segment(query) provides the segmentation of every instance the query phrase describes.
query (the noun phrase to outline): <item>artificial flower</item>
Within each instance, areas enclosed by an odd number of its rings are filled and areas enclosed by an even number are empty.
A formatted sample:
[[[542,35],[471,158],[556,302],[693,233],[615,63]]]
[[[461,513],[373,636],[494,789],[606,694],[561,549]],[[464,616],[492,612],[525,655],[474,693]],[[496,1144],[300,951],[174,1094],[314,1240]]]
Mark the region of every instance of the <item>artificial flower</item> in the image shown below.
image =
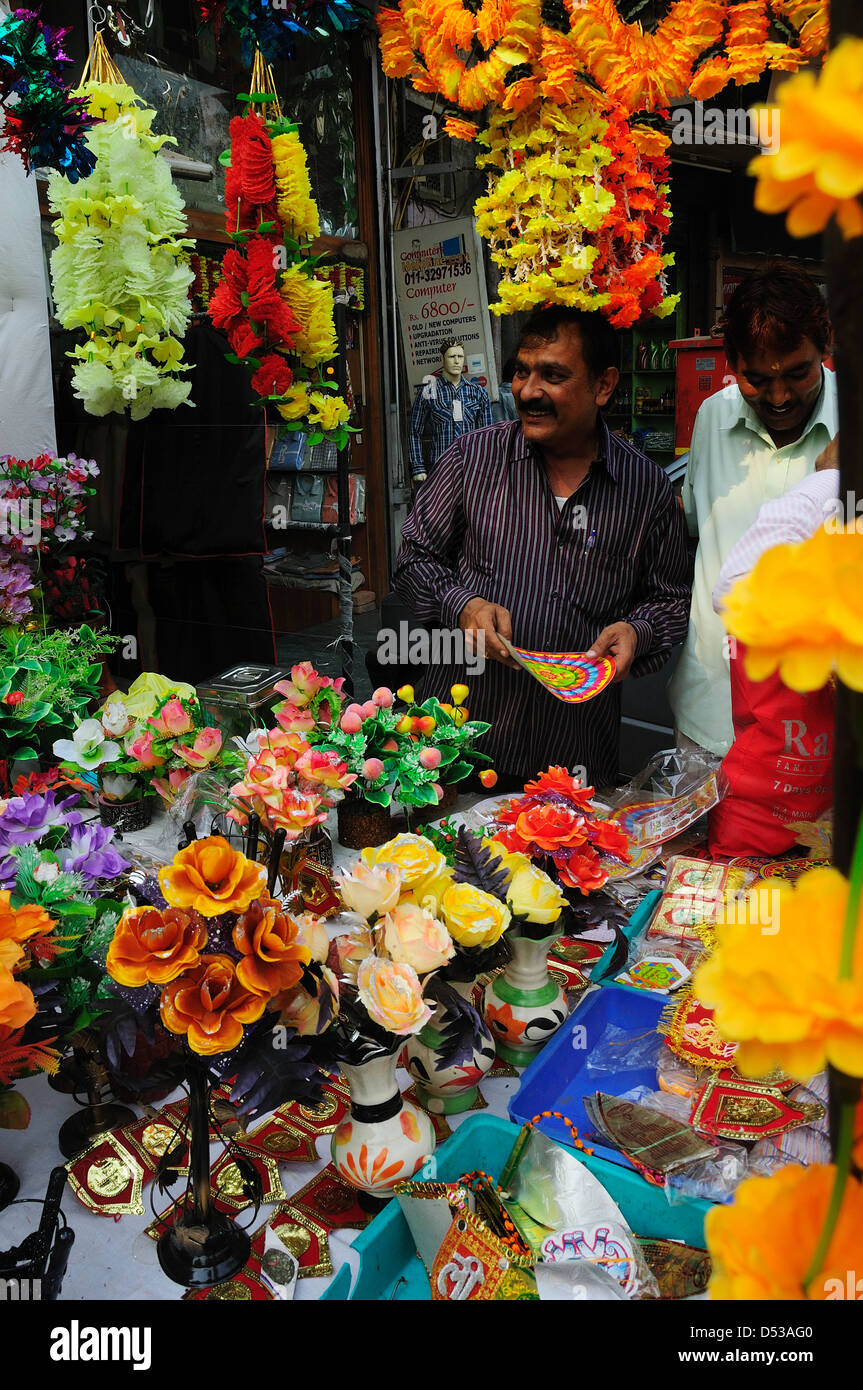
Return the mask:
[[[384,951],[392,961],[411,965],[419,976],[440,968],[455,954],[454,945],[445,927],[424,908],[414,903],[402,902],[390,909],[382,923]]]
[[[171,696],[162,707],[147,720],[147,726],[160,737],[171,735],[177,737],[191,732],[194,727],[194,721],[191,715],[178,696]]]
[[[778,1066],[789,1075],[807,1078],[829,1063],[850,1075],[863,1077],[863,911],[858,922],[852,977],[839,979],[840,952],[849,890],[846,879],[834,868],[818,868],[803,875],[795,886],[780,884],[778,903],[771,911],[774,927],[767,931],[753,922],[736,920],[740,914],[735,906],[733,919],[722,925],[722,911],[717,918],[718,947],[696,975],[695,990],[702,1002],[713,1009],[716,1025],[724,1038],[739,1043],[735,1063],[744,1074],[763,1075]],[[812,949],[812,922],[818,923],[817,951]]]
[[[114,845],[114,830],[97,823],[89,823],[69,827],[69,845],[58,849],[57,853],[64,872],[80,874],[88,891],[94,889],[99,881],[117,878],[130,867],[130,862],[122,857]]]
[[[403,888],[400,901],[404,902],[413,901],[423,907],[435,917],[439,917],[442,896],[453,882],[453,869],[445,862],[441,867],[433,869],[409,888]]]
[[[312,994],[302,986],[298,986],[273,1000],[274,1007],[278,1007],[280,1022],[294,1029],[301,1036],[314,1036],[322,1032],[338,1012],[339,1002],[339,984],[334,973],[326,966],[322,966],[322,975],[316,994]]]
[[[863,38],[844,37],[826,59],[821,73],[801,72],[778,88],[778,118],[781,122],[781,142],[775,152],[757,157],[749,168],[758,178],[754,204],[761,212],[787,212],[787,227],[792,236],[805,237],[821,232],[834,214],[845,238],[863,236],[863,210],[858,200],[863,186]]]
[[[306,911],[300,914],[294,919],[297,927],[297,943],[308,950],[311,960],[321,963],[325,963],[329,955],[330,943],[329,935],[322,918],[311,912]]]
[[[545,852],[551,854],[556,850],[584,844],[587,838],[585,817],[566,803],[544,802],[533,806],[518,814],[510,838],[514,847],[533,846],[533,852]],[[521,841],[521,846],[516,846],[515,841]]]
[[[152,769],[164,765],[166,759],[154,750],[154,733],[139,734],[134,740],[127,742],[126,751],[143,769]]]
[[[284,695],[287,701],[298,708],[305,708],[320,691],[331,689],[339,695],[345,678],[341,677],[335,679],[317,672],[310,661],[305,661],[292,666],[290,680],[276,683],[275,690]]]
[[[208,1056],[232,1050],[242,1041],[244,1026],[256,1022],[264,1012],[267,1002],[265,996],[248,991],[239,981],[233,959],[223,954],[203,955],[198,964],[166,985],[163,989],[160,1008],[161,1021],[167,1030],[177,1035],[185,1035],[191,1049],[198,1054]]]
[[[105,799],[111,801],[122,801],[138,790],[140,785],[135,777],[116,774],[103,774],[100,778],[100,792]]]
[[[141,419],[158,406],[174,406],[188,399],[191,387],[177,375],[184,371],[181,342],[192,310],[187,291],[193,275],[183,257],[193,243],[185,238],[186,218],[181,197],[172,180],[170,166],[157,153],[168,137],[152,135],[151,127],[156,111],[139,103],[129,88],[88,83],[83,90],[92,114],[118,113],[91,128],[85,140],[96,161],[92,173],[74,185],[57,173],[49,179],[49,204],[58,217],[53,227],[59,242],[50,259],[57,316],[66,329],[85,328],[88,341],[74,349],[73,388],[90,414],[128,413]]]
[[[243,955],[236,968],[238,981],[252,993],[270,996],[291,988],[300,981],[304,967],[311,959],[311,953],[298,939],[297,923],[282,909],[281,902],[263,895],[239,916],[233,931],[233,943]]]
[[[330,959],[338,970],[339,976],[352,983],[356,983],[359,965],[374,953],[374,936],[365,924],[358,924],[351,932],[338,934],[332,939]]]
[[[261,396],[283,396],[292,383],[294,376],[283,355],[273,352],[265,355],[261,360],[261,364],[251,377],[252,388]]]
[[[217,728],[210,726],[206,726],[197,733],[192,747],[176,742],[172,747],[172,751],[182,758],[185,763],[192,769],[201,769],[210,765],[217,757],[222,747],[223,739],[221,732]]]
[[[594,787],[585,787],[578,778],[573,777],[566,769],[559,766],[552,766],[525,784],[525,794],[548,794],[564,798],[570,804],[579,806],[586,810],[590,809],[594,792]]]
[[[557,921],[567,902],[559,887],[541,870],[534,865],[529,864],[516,870],[509,881],[506,894],[507,903],[514,915],[524,918],[529,922],[550,925]]]
[[[117,923],[104,966],[112,979],[125,986],[137,988],[149,983],[160,985],[168,983],[199,963],[201,952],[206,947],[208,938],[206,923],[196,912],[174,907],[159,910],[153,907],[146,906],[128,909]]]
[[[852,527],[845,529],[820,528],[810,539],[796,545],[779,545],[763,554],[750,573],[737,582],[725,600],[722,617],[729,632],[745,644],[744,665],[749,678],[760,682],[778,668],[784,684],[801,693],[821,688],[834,670],[846,686],[863,691],[863,621],[859,601],[859,575],[863,566],[863,534]]]
[[[307,273],[301,264],[289,266],[283,274],[280,291],[300,326],[294,338],[294,349],[303,365],[312,368],[330,361],[338,355],[338,344],[334,322],[334,293],[332,285]]]
[[[85,719],[75,730],[71,740],[63,739],[54,742],[53,751],[56,756],[66,761],[88,770],[94,769],[107,762],[115,761],[121,757],[121,750],[119,745],[105,738],[101,722],[96,719]]]
[[[15,1029],[23,1027],[36,1013],[36,1002],[32,991],[22,982],[14,977],[9,969],[0,962],[0,1026]]]
[[[253,862],[232,848],[223,837],[211,836],[193,842],[175,855],[171,864],[159,870],[159,881],[163,894],[170,905],[193,909],[210,918],[229,912],[244,912],[252,901],[265,891],[266,866]]]
[[[317,207],[312,197],[305,152],[296,129],[277,134],[272,141],[272,151],[275,173],[278,215],[287,234],[298,241],[304,238],[313,239],[320,235],[320,221]]]
[[[382,916],[391,910],[399,900],[403,883],[401,869],[393,863],[370,863],[359,858],[348,871],[343,870],[336,873],[336,882],[340,896],[347,907],[367,918],[377,914]]]
[[[350,408],[345,400],[340,396],[330,393],[312,390],[309,394],[309,423],[325,431],[335,430],[346,423],[350,416]]]
[[[836,1168],[824,1165],[805,1167],[790,1164],[767,1177],[747,1177],[736,1190],[732,1204],[711,1206],[705,1220],[705,1236],[713,1268],[708,1293],[715,1300],[777,1301],[824,1300],[846,1296],[848,1272],[857,1268],[863,1241],[863,1186],[854,1176],[847,1180],[837,1224],[823,1262],[807,1289],[804,1285],[825,1221],[836,1178]]]
[[[114,700],[110,699],[99,712],[99,719],[106,734],[111,738],[121,737],[129,731],[133,722],[126,707],[120,699]]]
[[[405,888],[411,888],[430,874],[439,872],[445,865],[444,857],[425,836],[413,834],[400,834],[380,846],[362,849],[360,859],[370,866],[381,864],[393,865],[399,870]]]
[[[53,929],[55,922],[39,904],[25,903],[16,908],[11,905],[11,891],[1,891],[0,896],[0,961],[4,961],[9,968],[20,959],[21,949],[26,942],[32,942],[35,937],[47,935]]]
[[[432,1010],[423,1001],[421,982],[411,965],[396,963],[371,954],[360,964],[357,976],[357,992],[359,1001],[366,1009],[373,1021],[388,1031],[403,1036],[417,1034],[431,1017]]]
[[[454,941],[464,947],[489,947],[497,942],[511,923],[510,909],[495,896],[468,883],[453,883],[442,895],[440,906],[441,916]]]
[[[35,843],[50,829],[79,824],[82,818],[81,813],[71,808],[78,802],[77,794],[58,801],[55,791],[49,790],[43,793],[34,793],[13,797],[0,806],[0,846],[18,845]]]
[[[309,388],[307,382],[299,382],[295,380],[285,393],[283,398],[276,406],[279,414],[288,421],[295,421],[306,416],[309,406]]]

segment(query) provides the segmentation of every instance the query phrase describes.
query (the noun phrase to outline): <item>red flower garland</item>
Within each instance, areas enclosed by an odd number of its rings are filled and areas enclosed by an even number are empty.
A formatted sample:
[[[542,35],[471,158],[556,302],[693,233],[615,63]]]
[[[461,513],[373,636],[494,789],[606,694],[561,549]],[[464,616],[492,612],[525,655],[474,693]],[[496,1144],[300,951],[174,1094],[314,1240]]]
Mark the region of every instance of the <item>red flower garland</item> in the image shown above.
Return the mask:
[[[275,245],[281,242],[282,230],[277,211],[275,172],[270,135],[263,119],[252,111],[231,121],[231,163],[226,175],[226,227],[239,244],[227,250],[222,263],[222,276],[210,299],[209,314],[214,327],[225,333],[233,352],[241,359],[255,358],[263,351],[262,359],[253,363],[252,387],[261,395],[283,394],[293,379],[291,371],[274,349],[292,349],[301,326],[280,292]]]

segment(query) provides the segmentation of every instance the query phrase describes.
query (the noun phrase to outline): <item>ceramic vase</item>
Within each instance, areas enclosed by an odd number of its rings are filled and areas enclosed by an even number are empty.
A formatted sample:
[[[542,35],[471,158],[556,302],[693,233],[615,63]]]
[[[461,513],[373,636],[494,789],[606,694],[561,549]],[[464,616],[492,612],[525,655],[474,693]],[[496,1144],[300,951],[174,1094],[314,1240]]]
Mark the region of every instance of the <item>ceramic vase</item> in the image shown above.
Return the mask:
[[[484,1020],[480,1031],[475,1037],[471,1056],[462,1063],[440,1063],[437,1052],[445,1007],[438,1003],[432,1018],[420,1033],[410,1038],[407,1047],[407,1069],[417,1084],[417,1093],[424,1107],[434,1114],[455,1114],[472,1108],[478,1100],[478,1084],[493,1066],[495,1059],[495,1042]],[[466,999],[470,1000],[474,986],[473,980],[449,982]]]
[[[504,971],[486,987],[483,1000],[484,1016],[495,1042],[497,1054],[504,1060],[516,1066],[526,1066],[563,1023],[569,1013],[563,989],[550,977],[547,962],[548,950],[559,934],[555,932],[541,938],[534,938],[515,932],[509,938],[513,956]]]
[[[341,1063],[341,1069],[348,1082],[351,1098],[351,1113],[338,1125],[332,1137],[331,1150],[333,1162],[340,1176],[360,1191],[360,1200],[373,1199],[368,1204],[372,1209],[378,1200],[390,1198],[395,1183],[411,1178],[435,1150],[435,1133],[429,1116],[401,1096],[396,1078],[398,1055],[397,1050],[386,1054],[378,1053],[367,1060],[353,1064]]]

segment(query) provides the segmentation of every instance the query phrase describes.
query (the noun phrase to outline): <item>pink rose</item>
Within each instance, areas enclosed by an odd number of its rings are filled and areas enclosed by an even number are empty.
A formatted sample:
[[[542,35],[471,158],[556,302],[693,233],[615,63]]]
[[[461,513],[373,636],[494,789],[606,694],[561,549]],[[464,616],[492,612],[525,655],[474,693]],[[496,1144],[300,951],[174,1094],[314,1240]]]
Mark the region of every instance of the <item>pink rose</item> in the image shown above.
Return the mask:
[[[178,736],[191,732],[194,727],[194,722],[178,697],[174,696],[166,702],[157,715],[153,716],[147,721],[149,726],[157,733]]]
[[[283,730],[303,734],[310,732],[315,726],[315,717],[308,708],[302,709],[290,702],[286,702],[275,709],[275,716],[278,723]]]
[[[154,733],[140,734],[128,747],[127,752],[144,768],[150,769],[164,764],[165,758],[153,754]]]
[[[333,790],[337,788],[348,789],[357,779],[357,775],[349,772],[347,764],[340,760],[338,753],[334,751],[328,752],[310,748],[299,757],[296,764],[297,773],[309,780]]]
[[[190,768],[199,769],[207,766],[215,759],[222,747],[222,734],[218,729],[208,726],[199,732],[191,748],[177,743],[173,744],[173,751],[187,763]]]

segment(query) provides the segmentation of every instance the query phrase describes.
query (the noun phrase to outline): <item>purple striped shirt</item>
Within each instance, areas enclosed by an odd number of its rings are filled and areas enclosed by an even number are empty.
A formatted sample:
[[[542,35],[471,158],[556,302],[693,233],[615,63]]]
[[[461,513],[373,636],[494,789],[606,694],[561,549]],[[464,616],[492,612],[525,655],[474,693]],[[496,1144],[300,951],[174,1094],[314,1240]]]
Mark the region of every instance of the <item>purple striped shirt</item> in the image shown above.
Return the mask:
[[[600,454],[583,482],[559,511],[540,455],[527,443],[519,423],[498,424],[462,436],[443,454],[405,524],[394,576],[394,589],[418,621],[428,627],[457,628],[460,611],[477,595],[510,611],[515,645],[552,652],[588,650],[602,628],[621,620],[632,624],[638,636],[633,676],[659,670],[672,647],[686,636],[690,598],[690,574],[684,517],[665,472],[631,444],[610,433],[599,416]],[[607,784],[617,777],[621,686],[613,685],[584,705],[568,705],[549,694],[526,673],[489,660],[482,676],[468,676],[463,666],[433,666],[422,691],[448,701],[452,683],[468,681],[470,716],[493,723],[481,746],[499,772],[528,778],[552,764],[586,767],[593,785]]]

